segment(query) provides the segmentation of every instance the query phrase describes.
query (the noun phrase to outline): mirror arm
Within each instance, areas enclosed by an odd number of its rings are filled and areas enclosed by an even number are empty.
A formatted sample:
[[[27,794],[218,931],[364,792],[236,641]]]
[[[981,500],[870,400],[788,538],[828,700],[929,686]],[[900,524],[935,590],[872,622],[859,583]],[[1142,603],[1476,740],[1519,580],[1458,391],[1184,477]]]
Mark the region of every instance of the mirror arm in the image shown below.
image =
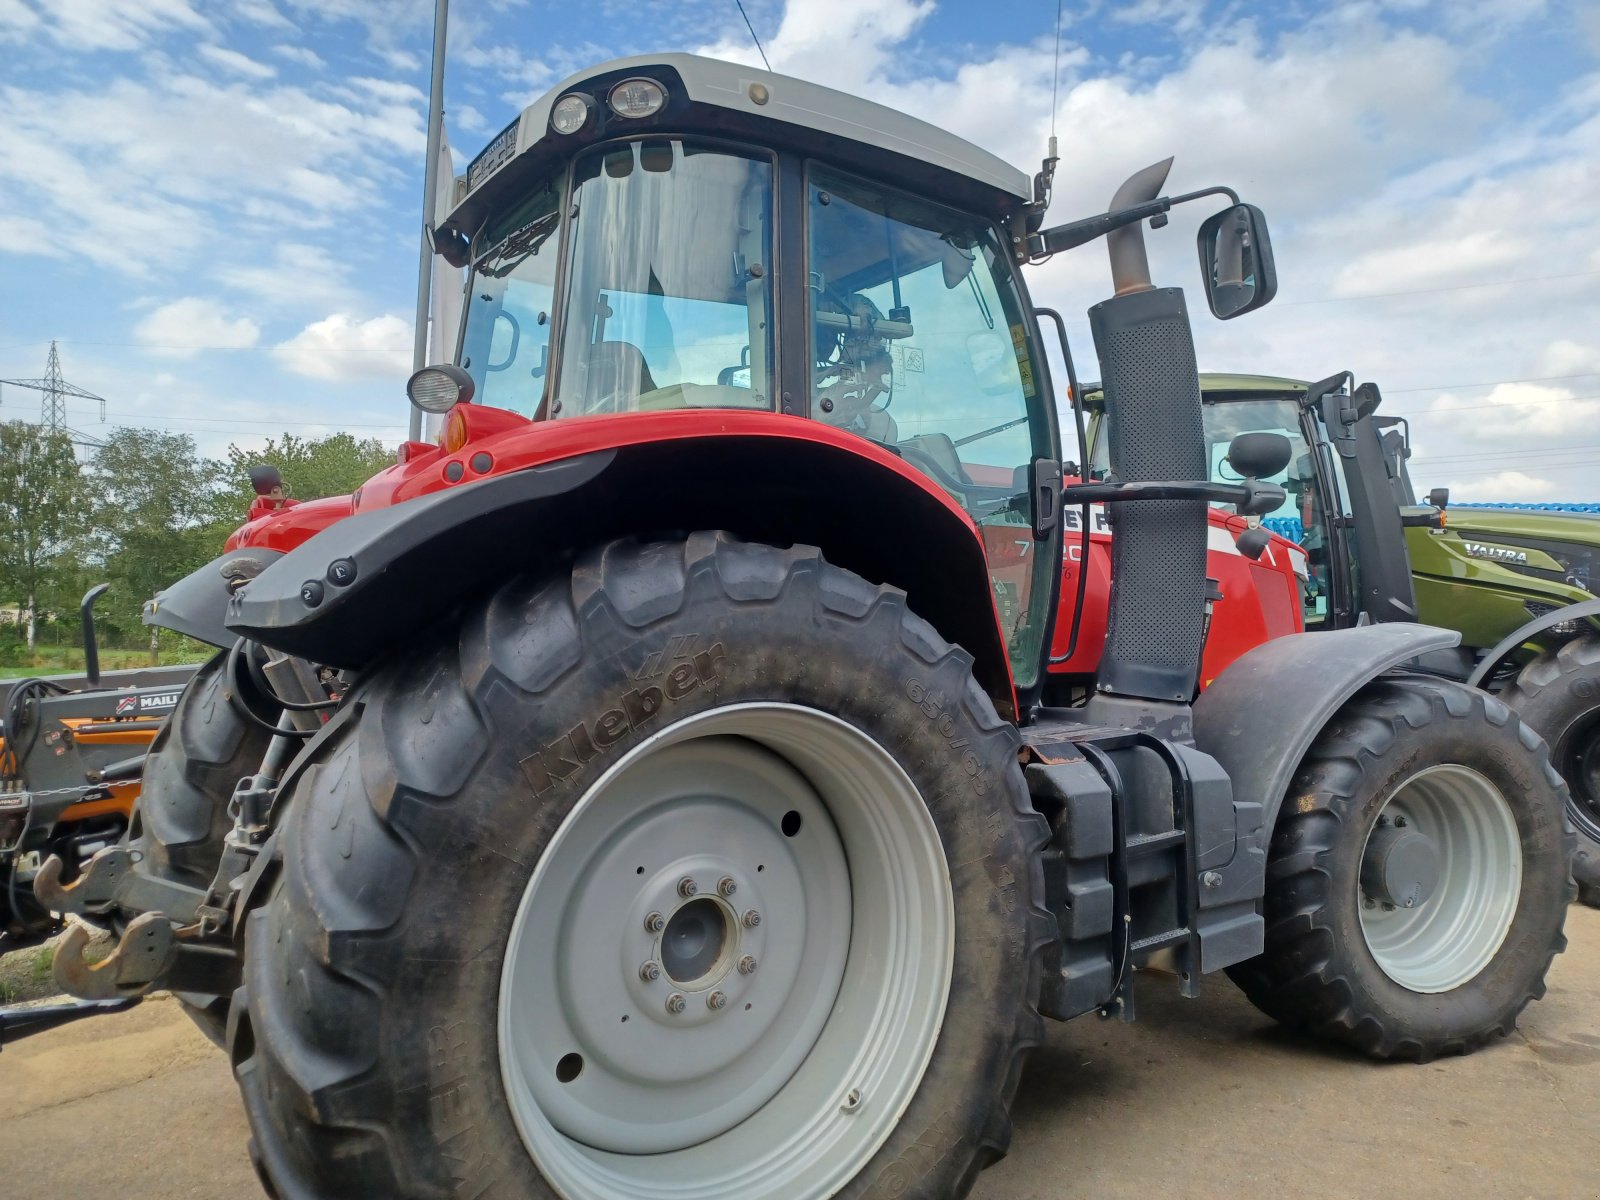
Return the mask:
[[[1027,246],[1030,259],[1037,259],[1056,253],[1076,248],[1114,231],[1147,218],[1157,218],[1177,205],[1212,195],[1227,195],[1236,205],[1240,198],[1232,188],[1219,186],[1171,197],[1162,197],[1050,228],[1029,236]]]

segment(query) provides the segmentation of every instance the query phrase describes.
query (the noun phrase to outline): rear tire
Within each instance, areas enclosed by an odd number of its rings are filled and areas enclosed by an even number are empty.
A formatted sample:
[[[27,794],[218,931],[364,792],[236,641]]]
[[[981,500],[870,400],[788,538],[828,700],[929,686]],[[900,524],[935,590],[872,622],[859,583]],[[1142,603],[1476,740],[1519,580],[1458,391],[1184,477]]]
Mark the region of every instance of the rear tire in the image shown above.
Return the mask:
[[[1008,1109],[1027,1049],[1040,1040],[1041,951],[1050,938],[1039,853],[1049,830],[1030,804],[1016,757],[1019,739],[971,677],[971,659],[907,609],[902,595],[827,565],[813,548],[781,550],[700,532],[679,543],[616,542],[585,554],[559,579],[516,579],[467,613],[460,626],[376,669],[347,703],[352,718],[308,750],[278,836],[282,870],[268,900],[247,918],[245,984],[236,997],[231,1045],[265,1185],[278,1197],[652,1197],[960,1197],[1010,1140]],[[697,923],[669,957],[667,936],[693,904]],[[903,851],[874,857],[869,826],[903,843]],[[879,1022],[857,1039],[841,1016]],[[848,934],[814,939],[843,914]],[[710,924],[716,955],[695,957]],[[674,885],[704,875],[692,900]],[[740,911],[758,904],[769,912],[753,925]],[[667,918],[652,936],[648,909]]]
[[[1499,693],[1499,698],[1518,712],[1523,721],[1537,731],[1549,746],[1551,762],[1566,782],[1570,797],[1567,813],[1580,833],[1591,841],[1600,841],[1600,637],[1584,636],[1564,643],[1556,651],[1547,651],[1526,665],[1512,684]]]
[[[257,772],[271,737],[243,720],[229,702],[225,677],[226,652],[220,652],[198,669],[151,745],[146,763],[140,797],[130,821],[129,844],[141,854],[133,869],[149,876],[203,888],[212,884],[222,853],[224,839],[232,824],[228,806],[237,780]],[[227,999],[180,993],[181,1006],[211,1040],[221,1046],[226,1026]]]
[[[1267,871],[1265,952],[1228,971],[1253,1004],[1282,1023],[1356,1048],[1372,1056],[1426,1062],[1439,1055],[1466,1053],[1511,1030],[1525,1005],[1543,994],[1547,967],[1566,942],[1561,932],[1569,891],[1562,782],[1550,766],[1538,738],[1494,697],[1444,681],[1388,679],[1369,685],[1334,717],[1303,760],[1276,823]],[[1371,877],[1363,874],[1380,820],[1426,834],[1437,850],[1437,884],[1415,907],[1373,899]]]

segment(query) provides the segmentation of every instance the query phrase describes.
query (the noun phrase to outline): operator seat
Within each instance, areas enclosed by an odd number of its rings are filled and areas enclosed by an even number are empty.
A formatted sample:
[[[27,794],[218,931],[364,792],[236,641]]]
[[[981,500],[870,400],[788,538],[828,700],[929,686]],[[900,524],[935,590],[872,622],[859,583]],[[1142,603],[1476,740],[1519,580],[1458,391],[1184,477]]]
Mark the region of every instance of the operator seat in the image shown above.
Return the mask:
[[[585,413],[600,411],[629,411],[641,394],[657,390],[641,349],[629,342],[609,340],[599,342],[590,347],[584,359],[582,392],[580,410]]]

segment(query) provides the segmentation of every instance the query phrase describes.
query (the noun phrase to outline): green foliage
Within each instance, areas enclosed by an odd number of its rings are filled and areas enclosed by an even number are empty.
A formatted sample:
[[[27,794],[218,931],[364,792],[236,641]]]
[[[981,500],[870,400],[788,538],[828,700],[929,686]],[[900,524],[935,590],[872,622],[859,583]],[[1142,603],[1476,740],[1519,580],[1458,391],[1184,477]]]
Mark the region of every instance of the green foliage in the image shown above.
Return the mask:
[[[96,610],[112,629],[138,628],[143,603],[158,591],[207,562],[221,550],[220,527],[228,504],[219,487],[220,464],[200,457],[192,436],[127,427],[115,430],[95,453],[90,468],[92,504],[89,536],[91,557],[101,565],[104,578],[113,585]]]
[[[69,540],[78,532],[86,506],[86,492],[70,438],[18,420],[0,424],[0,598],[34,613],[54,600],[65,563]]]
[[[277,466],[294,496],[308,499],[349,493],[395,460],[382,443],[345,434],[310,440],[287,433],[255,452],[230,445],[225,462],[204,458],[190,435],[130,427],[115,429],[83,468],[76,462],[70,440],[24,422],[0,423],[0,608],[32,609],[37,620],[37,646],[27,645],[27,625],[0,620],[0,667],[42,666],[79,642],[78,605],[88,588],[105,581],[112,586],[96,607],[102,647],[138,648],[171,661],[188,661],[205,649],[164,631],[155,635],[141,623],[142,606],[152,595],[218,556],[228,535],[243,522],[254,495],[248,480],[248,467],[262,462]]]
[[[375,439],[359,440],[345,432],[320,439],[303,439],[286,432],[281,440],[269,438],[264,449],[249,452],[232,445],[228,450],[227,484],[231,502],[243,513],[255,498],[247,474],[251,466],[264,463],[277,467],[294,498],[312,499],[351,493],[375,473],[395,464],[394,452]]]

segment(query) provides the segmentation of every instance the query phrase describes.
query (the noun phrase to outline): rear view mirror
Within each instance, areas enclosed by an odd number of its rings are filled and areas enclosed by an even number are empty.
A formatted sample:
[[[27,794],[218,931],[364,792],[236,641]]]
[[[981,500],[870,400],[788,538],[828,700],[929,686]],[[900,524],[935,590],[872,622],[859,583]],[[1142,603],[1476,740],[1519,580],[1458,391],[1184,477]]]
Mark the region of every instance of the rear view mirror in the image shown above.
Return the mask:
[[[1293,454],[1292,444],[1286,436],[1269,431],[1252,431],[1239,434],[1230,441],[1227,457],[1228,464],[1244,479],[1266,479],[1281,473],[1288,464]]]
[[[1276,294],[1276,278],[1267,226],[1261,210],[1253,205],[1239,204],[1209,217],[1200,227],[1197,242],[1203,278],[1211,311],[1219,319],[1230,319],[1264,306]]]
[[[1381,392],[1376,384],[1368,382],[1362,384],[1356,389],[1353,399],[1358,420],[1367,417],[1377,410],[1381,403]]]

